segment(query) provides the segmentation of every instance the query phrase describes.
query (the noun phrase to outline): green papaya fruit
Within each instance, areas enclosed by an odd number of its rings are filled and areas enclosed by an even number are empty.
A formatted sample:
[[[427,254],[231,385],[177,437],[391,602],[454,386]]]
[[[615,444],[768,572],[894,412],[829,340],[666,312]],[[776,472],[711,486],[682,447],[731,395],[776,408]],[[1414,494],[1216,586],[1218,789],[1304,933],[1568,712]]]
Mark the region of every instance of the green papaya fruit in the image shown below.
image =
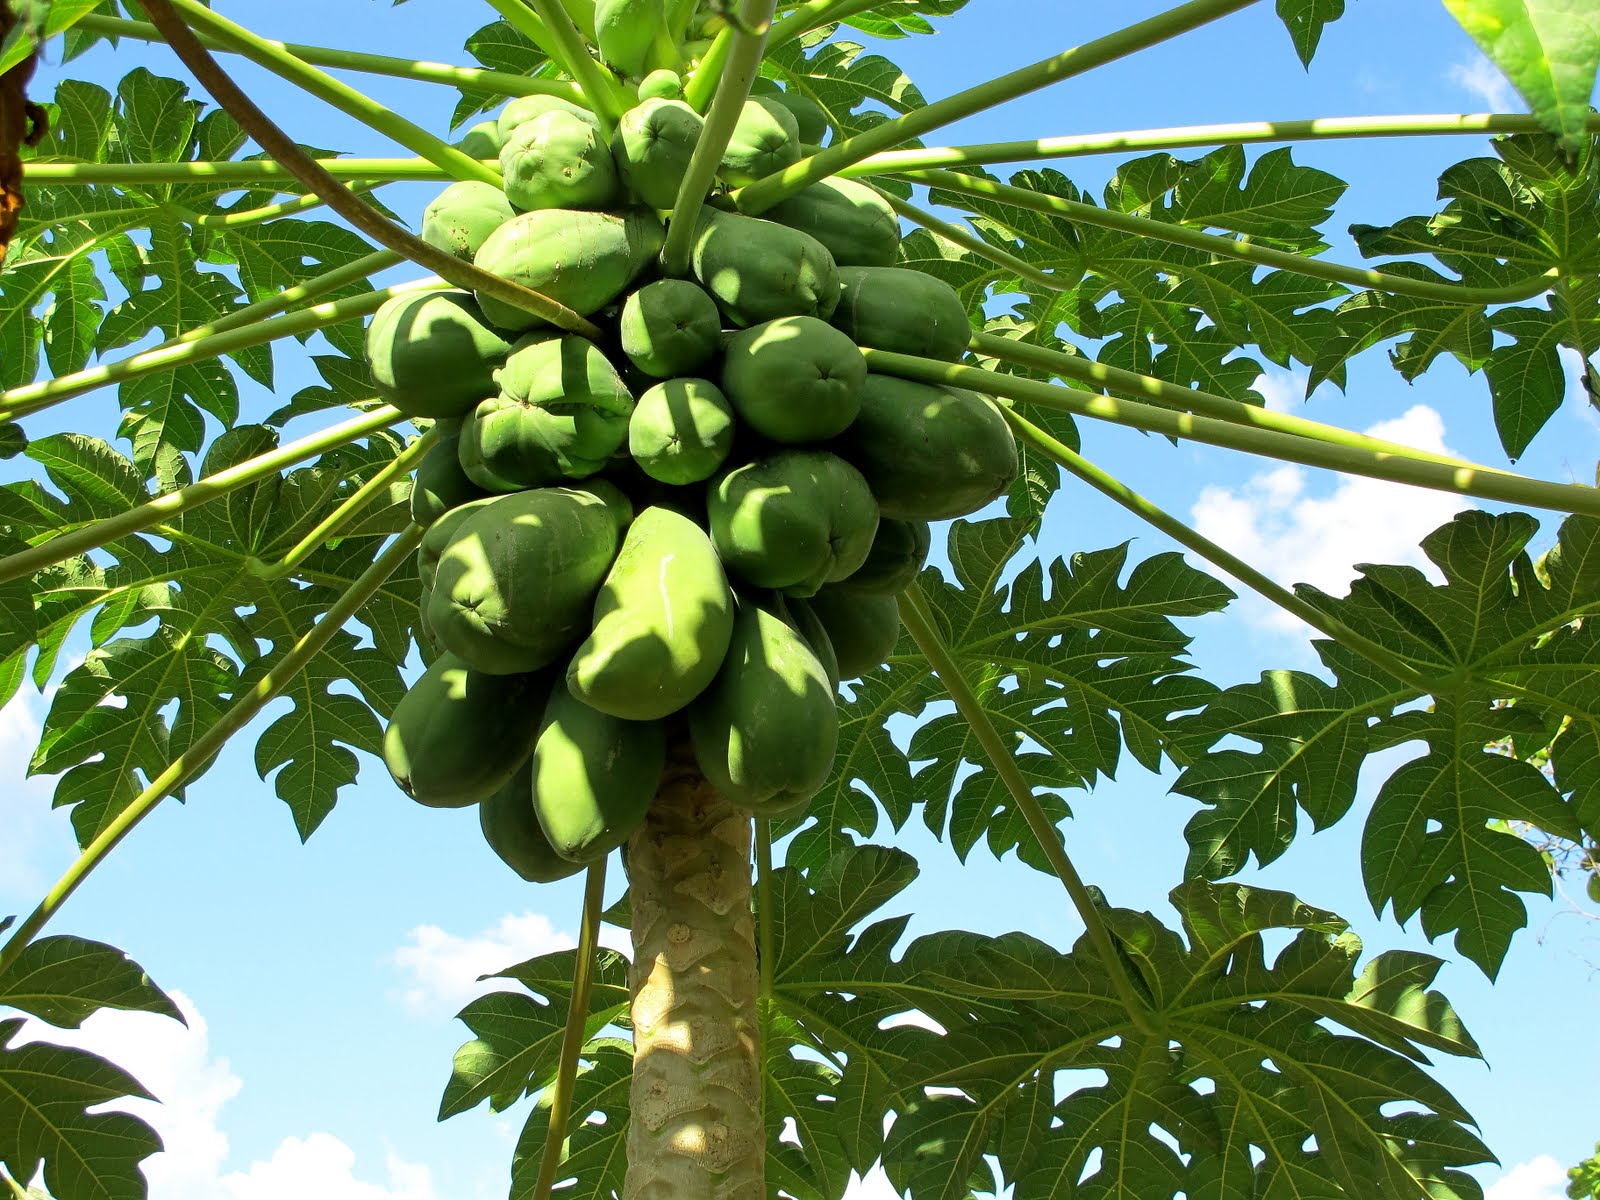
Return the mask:
[[[663,0],[595,0],[594,13],[596,42],[602,59],[622,76],[635,77],[644,75],[651,47],[661,26],[663,18]]]
[[[894,597],[846,590],[831,584],[804,601],[826,632],[835,655],[840,679],[849,680],[875,669],[893,652],[899,637],[900,623],[898,604]]]
[[[971,514],[1004,493],[1020,469],[1015,441],[1003,417],[988,401],[974,392],[869,373],[861,393],[861,408],[855,423],[830,445],[832,449],[856,466],[868,481],[882,515],[907,520],[941,520]]]
[[[552,882],[575,874],[584,869],[583,864],[571,862],[557,854],[543,830],[533,806],[533,765],[531,756],[509,782],[479,803],[478,810],[481,829],[486,842],[497,857],[526,881],[537,883]]]
[[[549,672],[488,674],[472,669],[454,654],[440,654],[394,708],[383,739],[383,758],[394,780],[409,797],[429,807],[452,808],[475,804],[505,784],[533,751],[542,709],[552,686]]]
[[[491,232],[516,214],[502,189],[480,181],[464,181],[451,184],[424,209],[422,227],[422,240],[469,263]]]
[[[834,691],[822,665],[803,637],[777,614],[741,596],[727,655],[713,683],[686,709],[693,746],[702,773],[722,795],[739,806],[768,817],[793,815],[818,791],[831,773],[839,733]]]
[[[829,318],[838,302],[838,269],[826,247],[810,235],[775,222],[707,209],[697,230],[692,256],[692,271],[734,325],[745,327],[783,316],[800,315]]]
[[[665,238],[661,222],[650,213],[632,210],[624,215],[576,210],[544,209],[520,214],[493,231],[473,259],[475,266],[544,294],[585,316],[609,304],[653,261]],[[505,330],[523,331],[544,323],[539,318],[508,303],[488,296],[478,297],[486,318]]]
[[[461,466],[458,450],[462,422],[460,418],[445,418],[438,421],[439,437],[418,463],[412,483],[410,505],[413,523],[427,529],[449,511],[487,494],[468,477]]]
[[[680,75],[674,70],[662,68],[650,72],[641,80],[636,91],[637,98],[641,101],[653,99],[676,99],[681,95],[682,83]]]
[[[496,155],[519,125],[551,111],[562,111],[598,126],[598,120],[594,113],[570,101],[557,96],[541,94],[515,97],[504,106],[496,121],[496,129],[499,139]]]
[[[721,319],[714,300],[693,281],[661,278],[630,294],[623,307],[619,328],[621,348],[636,368],[649,375],[662,378],[694,374],[717,354],[721,340]]]
[[[464,421],[458,455],[465,473],[475,483],[488,490],[504,492],[590,476],[604,467],[626,442],[633,399],[622,379],[597,345],[577,335],[552,336],[535,332],[519,339],[498,376],[500,393],[479,403]]]
[[[594,125],[570,113],[554,110],[517,125],[504,143],[499,155],[506,197],[517,209],[603,209],[616,202],[622,190],[618,172],[605,138]]]
[[[679,376],[648,388],[640,397],[629,422],[628,441],[630,457],[651,478],[667,484],[682,485],[706,480],[723,464],[733,444],[735,429],[734,410],[720,389],[708,380]]]
[[[826,112],[817,101],[791,87],[790,91],[777,91],[772,97],[789,110],[795,119],[799,141],[802,147],[820,145],[826,137],[830,128],[830,122]]]
[[[865,562],[858,570],[838,583],[838,588],[890,596],[897,595],[913,582],[925,564],[931,547],[931,533],[926,521],[882,517],[879,522],[873,544]]]
[[[461,290],[434,290],[393,296],[375,312],[366,332],[365,347],[371,378],[378,393],[407,416],[434,418],[460,416],[495,391],[494,372],[510,353],[511,343],[491,325],[471,294]]]
[[[850,338],[817,317],[782,317],[742,330],[727,341],[721,381],[728,399],[744,422],[763,436],[786,445],[819,442],[839,434],[854,421],[867,371],[865,359]]]
[[[879,514],[865,479],[843,459],[823,450],[783,449],[723,473],[714,480],[706,501],[712,540],[725,567],[745,582],[797,596],[809,595],[826,582],[843,578],[857,570],[870,550]]]
[[[636,721],[657,720],[681,709],[711,682],[725,654],[733,622],[733,598],[722,566],[708,535],[688,517],[663,506],[653,506],[642,510],[629,527],[620,552],[596,597],[591,635],[579,646],[567,671],[567,685],[576,699],[613,716]]]
[[[883,266],[840,267],[840,301],[829,319],[859,345],[955,363],[965,352],[973,332],[962,299],[948,283],[914,269]]]
[[[801,636],[818,659],[831,686],[836,692],[841,681],[838,661],[827,631],[805,600],[793,597],[779,598],[783,600],[782,614],[788,622]]]
[[[644,99],[620,117],[610,146],[622,181],[640,202],[652,209],[669,210],[675,206],[680,185],[704,126],[704,118],[684,101],[667,98]]]
[[[594,597],[618,550],[622,533],[632,515],[628,501],[613,485],[597,480],[585,488],[543,487],[497,498],[462,521],[439,556],[426,609],[428,622],[440,644],[480,671],[501,674],[534,670],[558,659],[587,632]]]
[[[840,270],[843,284],[845,267],[864,266],[887,267],[896,262],[901,239],[898,217],[877,190],[855,180],[832,178],[807,187],[773,206],[763,216],[811,235],[828,248]]]
[[[781,101],[769,96],[753,95],[745,101],[720,163],[717,175],[728,183],[737,186],[749,183],[794,164],[801,157],[801,146],[795,116]]]
[[[479,510],[502,497],[498,495],[488,495],[452,508],[438,517],[429,525],[420,542],[417,553],[417,563],[419,582],[424,595],[432,588],[440,556],[461,525]]]
[[[503,141],[499,129],[497,121],[487,120],[473,125],[467,131],[454,145],[465,154],[480,161],[497,158]]]
[[[666,759],[666,729],[660,721],[628,721],[597,711],[573,697],[564,686],[552,689],[533,749],[532,803],[539,823],[556,853],[571,862],[594,862],[623,844],[642,822],[659,786]]]

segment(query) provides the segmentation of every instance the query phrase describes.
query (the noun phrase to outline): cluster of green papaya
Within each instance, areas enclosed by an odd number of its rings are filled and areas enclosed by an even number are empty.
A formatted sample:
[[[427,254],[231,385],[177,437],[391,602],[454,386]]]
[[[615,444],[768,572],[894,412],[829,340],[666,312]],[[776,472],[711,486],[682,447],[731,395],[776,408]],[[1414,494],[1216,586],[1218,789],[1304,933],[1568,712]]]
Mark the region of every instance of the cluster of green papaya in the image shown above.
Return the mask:
[[[374,315],[366,339],[376,388],[406,415],[435,422],[438,438],[416,469],[411,511],[425,531],[419,553],[426,672],[395,709],[383,745],[390,772],[409,796],[430,807],[478,806],[488,844],[527,880],[568,876],[623,843],[644,818],[663,770],[673,721],[685,728],[704,776],[734,802],[766,817],[798,814],[830,774],[837,739],[836,688],[888,657],[899,635],[897,598],[928,556],[929,522],[971,513],[1002,494],[1017,472],[1017,450],[1003,417],[978,394],[868,372],[861,345],[954,362],[971,335],[963,303],[946,283],[896,264],[900,237],[895,213],[872,187],[839,178],[809,187],[758,219],[710,203],[697,218],[690,278],[662,278],[657,256],[701,117],[665,94],[659,72],[608,140],[589,113],[549,96],[512,101],[494,125],[506,187],[455,183],[426,209],[424,239],[568,305],[604,333],[599,341],[560,331],[493,297],[444,288],[393,298]],[[801,140],[792,110],[770,96],[754,97],[724,160],[719,190],[794,161]]]

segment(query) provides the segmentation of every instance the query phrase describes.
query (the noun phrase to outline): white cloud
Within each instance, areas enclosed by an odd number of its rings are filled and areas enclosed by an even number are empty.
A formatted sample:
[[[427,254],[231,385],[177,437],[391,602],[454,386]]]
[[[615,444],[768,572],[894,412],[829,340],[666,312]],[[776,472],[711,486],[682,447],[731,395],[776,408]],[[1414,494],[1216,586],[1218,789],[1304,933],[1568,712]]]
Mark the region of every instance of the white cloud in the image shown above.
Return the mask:
[[[1269,367],[1266,372],[1258,376],[1252,386],[1263,398],[1269,410],[1277,412],[1290,412],[1302,407],[1309,375],[1302,371],[1290,371]]]
[[[398,994],[401,1002],[412,1015],[428,1018],[453,1016],[465,1003],[495,986],[479,982],[479,976],[499,971],[531,957],[575,946],[575,936],[555,930],[549,918],[541,914],[504,915],[492,928],[464,938],[430,924],[414,927],[407,935],[407,943],[392,953],[391,961],[410,977],[413,983]]]
[[[269,1161],[253,1163],[247,1172],[234,1172],[219,1181],[228,1200],[280,1200],[284,1197],[294,1197],[298,1200],[438,1200],[428,1167],[403,1161],[391,1152],[385,1161],[390,1186],[382,1186],[358,1180],[354,1177],[355,1153],[348,1145],[327,1133],[313,1133],[304,1139],[288,1137],[279,1145]],[[160,1189],[152,1189],[152,1195],[161,1195]]]
[[[40,733],[40,719],[30,696],[21,693],[0,709],[0,828],[6,831],[0,842],[0,895],[21,898],[36,896],[76,854],[76,845],[66,810],[53,810],[50,804],[55,784],[53,778],[26,778],[26,771]]]
[[[1567,1178],[1566,1169],[1550,1155],[1540,1155],[1530,1161],[1518,1164],[1508,1169],[1487,1189],[1486,1200],[1565,1200]]]
[[[863,1178],[848,1187],[844,1195],[844,1200],[901,1200],[901,1194],[895,1191],[881,1168],[874,1168]]]
[[[1470,61],[1451,65],[1448,73],[1450,80],[1468,92],[1482,99],[1489,112],[1523,112],[1523,107],[1513,86],[1501,71],[1483,55],[1479,54]]]
[[[1411,564],[1439,577],[1416,543],[1468,504],[1454,495],[1359,477],[1343,477],[1327,495],[1311,495],[1312,474],[1302,467],[1287,464],[1255,475],[1233,487],[1207,486],[1190,510],[1197,530],[1283,584],[1309,583],[1338,596],[1347,592],[1358,562]],[[1367,434],[1437,453],[1445,453],[1443,420],[1435,410],[1418,404],[1397,419],[1372,426]],[[1251,617],[1283,632],[1303,630],[1298,620],[1252,595],[1244,603]]]

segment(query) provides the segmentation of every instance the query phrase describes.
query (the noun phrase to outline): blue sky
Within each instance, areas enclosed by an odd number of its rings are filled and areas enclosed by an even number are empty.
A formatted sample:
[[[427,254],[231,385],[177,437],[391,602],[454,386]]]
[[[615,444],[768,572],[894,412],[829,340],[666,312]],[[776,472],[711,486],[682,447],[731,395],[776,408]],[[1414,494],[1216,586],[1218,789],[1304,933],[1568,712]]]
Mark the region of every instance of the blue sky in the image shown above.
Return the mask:
[[[307,846],[241,749],[229,751],[181,804],[164,805],[81,891],[54,927],[125,947],[167,988],[182,994],[191,1028],[139,1015],[93,1018],[80,1039],[132,1068],[166,1104],[146,1112],[170,1146],[150,1167],[154,1200],[258,1200],[290,1194],[314,1200],[485,1200],[502,1195],[511,1146],[527,1106],[433,1122],[452,1053],[467,1033],[451,1016],[472,993],[474,976],[573,940],[580,886],[575,880],[532,889],[509,874],[483,846],[475,821],[407,803],[374,760]],[[928,138],[943,144],[1268,117],[1521,109],[1439,4],[1365,2],[1329,29],[1311,73],[1303,72],[1267,2],[1202,31]],[[1485,1049],[1491,1066],[1444,1062],[1438,1075],[1478,1117],[1508,1169],[1491,1200],[1556,1200],[1562,1167],[1586,1155],[1600,1132],[1600,1051],[1593,1036],[1600,926],[1557,902],[1536,905],[1494,988],[1469,964],[1450,962],[1439,981]],[[1084,429],[1086,454],[1286,582],[1309,580],[1341,592],[1356,560],[1416,561],[1415,542],[1454,510],[1436,497],[1098,427]],[[1158,4],[1066,5],[1059,0],[975,0],[934,37],[896,43],[889,51],[932,99],[1157,11]],[[1116,904],[1161,910],[1165,889],[1177,880],[1190,802],[1165,794],[1170,781],[1126,764],[1118,781],[1074,802],[1068,849]],[[1325,388],[1304,407],[1308,416],[1499,463],[1482,382],[1445,363],[1411,387],[1373,356],[1354,367],[1346,396]],[[909,830],[902,843],[922,860],[923,874],[893,911],[914,911],[913,934],[957,925],[993,932],[1019,928],[1064,946],[1080,929],[1054,880],[978,854],[962,869],[948,850]],[[418,0],[394,9],[365,0],[294,0],[269,6],[218,1],[217,8],[270,36],[462,62],[461,38],[492,15],[487,6]],[[65,816],[48,810],[50,780],[20,782],[42,704],[34,697],[0,714],[0,912],[28,909],[74,854]],[[1483,148],[1478,139],[1327,143],[1294,154],[1349,181],[1331,256],[1355,262],[1342,227],[1430,210],[1440,169]],[[1371,913],[1356,871],[1361,803],[1353,817],[1248,878],[1342,913],[1373,950],[1427,946],[1421,937]],[[1315,666],[1296,631],[1247,598],[1223,616],[1189,624],[1203,674],[1225,685],[1277,666]],[[1106,502],[1069,485],[1056,502],[1044,552],[1059,555],[1134,538],[1136,559],[1171,547]],[[1592,481],[1600,427],[1576,393],[1518,466],[1543,478]],[[329,110],[299,101],[279,110],[294,135],[352,153],[394,153],[374,135]],[[181,77],[177,62],[158,50],[130,46],[41,71],[41,90],[63,74],[110,83],[137,62]],[[375,96],[426,124],[443,118],[454,94],[393,81],[363,80]],[[106,428],[113,406],[105,394],[66,405],[63,426]],[[1303,379],[1273,369],[1263,385],[1275,405],[1300,410]],[[436,188],[408,184],[385,190],[385,202],[413,218]],[[1097,189],[1118,160],[1092,157],[1063,165],[1080,184]],[[237,73],[270,108],[282,89],[242,64]],[[304,380],[281,347],[277,367],[288,391]],[[860,1200],[884,1200],[886,1184],[860,1188]],[[256,416],[272,401],[247,383]]]

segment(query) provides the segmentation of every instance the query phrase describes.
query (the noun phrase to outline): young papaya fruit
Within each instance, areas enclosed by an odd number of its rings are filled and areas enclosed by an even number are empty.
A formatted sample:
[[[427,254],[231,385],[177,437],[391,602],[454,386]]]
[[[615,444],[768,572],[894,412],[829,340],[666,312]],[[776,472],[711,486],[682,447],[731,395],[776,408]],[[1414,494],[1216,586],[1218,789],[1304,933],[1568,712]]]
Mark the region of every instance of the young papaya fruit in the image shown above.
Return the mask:
[[[721,390],[709,380],[680,376],[652,386],[641,395],[628,424],[628,452],[640,469],[651,478],[667,484],[682,485],[707,480],[724,463],[732,446],[736,424],[733,408]]]
[[[620,196],[621,182],[606,139],[593,124],[564,111],[552,110],[518,125],[504,143],[499,156],[506,198],[519,210],[555,209],[596,210],[611,206]]]
[[[496,156],[517,127],[526,122],[551,111],[561,111],[598,126],[598,120],[594,113],[570,101],[557,96],[541,94],[515,97],[509,101],[501,111],[495,123],[499,141]]]
[[[841,284],[845,267],[863,266],[888,267],[896,262],[901,239],[898,217],[877,190],[855,180],[832,178],[807,187],[773,206],[764,214],[766,218],[807,233],[827,247],[841,271]]]
[[[870,549],[879,514],[865,479],[845,461],[823,450],[783,449],[720,474],[708,493],[707,505],[712,541],[726,569],[747,583],[797,596],[807,596],[828,581],[844,578],[860,567]]]
[[[418,463],[412,483],[410,505],[413,523],[426,529],[451,510],[473,500],[484,498],[488,494],[468,477],[461,466],[458,450],[462,422],[461,418],[443,418],[437,424],[440,436]]]
[[[680,185],[704,126],[704,118],[684,101],[668,98],[644,99],[621,116],[612,139],[612,152],[624,184],[642,204],[656,210],[668,210],[675,206]]]
[[[595,35],[601,58],[620,75],[638,77],[646,74],[646,63],[663,19],[663,0],[595,0],[594,11]]]
[[[642,822],[658,788],[666,757],[666,732],[662,721],[626,721],[587,706],[558,684],[550,693],[532,752],[532,803],[539,822],[554,851],[569,862],[592,863],[623,844]]]
[[[495,393],[494,372],[510,353],[511,344],[499,330],[492,328],[470,293],[451,289],[401,294],[385,302],[374,314],[365,336],[366,353],[373,384],[380,395],[407,416],[433,418],[462,416],[482,399]]]
[[[948,283],[915,269],[882,266],[854,266],[839,268],[841,289],[839,303],[829,319],[860,346],[952,362],[958,361],[965,352],[973,332],[962,299]]]
[[[439,643],[479,671],[500,674],[534,670],[556,660],[587,632],[594,597],[618,551],[622,532],[631,518],[631,506],[618,489],[600,480],[584,488],[539,488],[500,497],[472,513],[457,529],[438,557],[426,615]]]
[[[694,282],[680,279],[659,279],[630,294],[623,306],[619,325],[620,343],[624,353],[637,369],[659,379],[693,374],[713,358],[720,347],[721,319],[714,299]]]
[[[415,801],[430,807],[451,808],[475,804],[505,784],[532,752],[541,712],[553,685],[550,672],[489,674],[474,670],[454,654],[441,654],[396,705],[384,735],[383,754],[386,766],[401,789]]]
[[[831,686],[836,692],[842,679],[837,658],[827,631],[805,600],[793,597],[783,597],[780,593],[781,608],[780,613],[801,636],[818,659]]]
[[[893,652],[899,637],[900,621],[897,601],[891,596],[849,591],[830,584],[807,599],[795,603],[806,605],[826,632],[836,658],[837,669],[841,679],[852,679],[876,668]]]
[[[515,215],[515,210],[502,190],[482,181],[471,180],[454,183],[442,191],[424,210],[421,235],[422,240],[469,263],[490,233]]]
[[[679,711],[711,682],[726,651],[733,620],[733,597],[718,555],[706,533],[688,517],[660,505],[643,509],[630,526],[619,553],[595,599],[593,631],[575,653],[567,672],[567,686],[576,698],[605,713],[632,721],[651,721]]]
[[[854,424],[830,445],[832,449],[857,467],[866,479],[884,517],[930,521],[969,515],[1003,494],[1020,469],[1015,441],[1005,420],[989,402],[974,392],[869,373],[862,390],[860,411]]]
[[[582,315],[589,315],[613,301],[654,259],[664,241],[664,228],[653,214],[635,210],[622,215],[577,210],[542,209],[518,215],[496,229],[482,245],[473,261],[481,269],[518,283],[562,303]],[[487,296],[478,297],[486,319],[503,329],[521,331],[543,324],[541,319],[504,301]]]
[[[795,116],[781,101],[769,96],[753,95],[745,101],[719,165],[718,174],[727,183],[737,186],[749,183],[794,164],[801,157],[801,146]]]
[[[583,864],[571,862],[556,853],[538,820],[533,805],[533,765],[531,755],[509,782],[479,803],[478,810],[481,829],[486,842],[497,857],[526,881],[537,883],[552,882],[575,874],[583,869]]]
[[[455,147],[470,157],[480,160],[496,159],[503,143],[496,120],[486,120],[471,126],[463,136],[454,143]]]
[[[636,91],[637,98],[641,101],[653,99],[676,99],[680,97],[682,89],[682,79],[676,71],[666,68],[651,71],[641,79]]]
[[[590,476],[605,466],[626,441],[633,399],[623,380],[597,345],[577,335],[553,336],[536,332],[519,339],[497,377],[500,393],[479,403],[464,422],[458,455],[466,475],[484,489],[505,492]]]
[[[776,613],[746,597],[740,597],[728,652],[712,684],[688,706],[687,715],[695,756],[704,776],[728,800],[761,816],[789,816],[804,807],[830,776],[839,735],[834,690],[819,659],[801,635]]]
[[[865,359],[849,337],[818,318],[807,316],[781,317],[740,331],[727,341],[722,374],[723,390],[743,421],[762,436],[787,445],[820,442],[843,432],[855,419],[867,370]]]
[[[817,316],[827,321],[839,301],[838,269],[826,247],[810,235],[775,222],[707,209],[698,228],[692,252],[693,273],[733,324],[744,327],[785,316]]]
[[[873,544],[865,562],[857,571],[837,583],[838,588],[889,596],[898,595],[915,579],[925,565],[931,546],[931,534],[927,521],[883,517],[879,522]]]
[[[419,582],[423,595],[422,608],[426,608],[426,594],[432,588],[440,556],[461,525],[477,511],[502,497],[498,495],[488,495],[452,508],[438,517],[429,525],[420,542],[417,553],[417,565]]]
[[[792,86],[789,90],[780,90],[773,94],[773,99],[788,109],[795,119],[799,141],[803,147],[821,145],[828,134],[831,125],[826,112],[811,96],[794,90]]]

